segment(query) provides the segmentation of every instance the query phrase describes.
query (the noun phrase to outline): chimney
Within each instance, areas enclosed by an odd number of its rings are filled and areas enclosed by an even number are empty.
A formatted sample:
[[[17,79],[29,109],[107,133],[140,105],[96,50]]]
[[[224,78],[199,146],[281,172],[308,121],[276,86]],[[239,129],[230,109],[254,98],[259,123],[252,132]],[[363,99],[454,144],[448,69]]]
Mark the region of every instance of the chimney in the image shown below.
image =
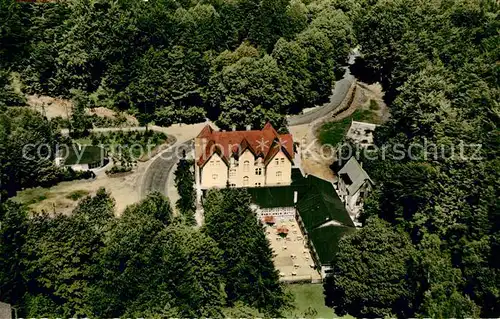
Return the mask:
[[[232,131],[236,131],[236,127],[234,124],[232,127]]]
[[[251,125],[249,124],[250,125],[246,125],[246,130],[249,131],[251,130]]]
[[[296,204],[298,199],[298,192],[296,191],[294,191],[294,204]]]

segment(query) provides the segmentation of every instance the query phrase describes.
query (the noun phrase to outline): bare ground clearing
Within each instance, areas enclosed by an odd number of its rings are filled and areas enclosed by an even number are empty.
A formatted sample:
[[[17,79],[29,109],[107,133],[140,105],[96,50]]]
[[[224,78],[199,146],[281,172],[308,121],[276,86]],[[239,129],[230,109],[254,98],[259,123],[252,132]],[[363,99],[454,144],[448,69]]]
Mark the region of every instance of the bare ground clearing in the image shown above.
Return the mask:
[[[71,115],[71,110],[73,105],[70,100],[51,97],[43,95],[27,95],[27,102],[28,106],[50,118],[58,117],[67,118]],[[116,118],[117,112],[113,110],[103,107],[98,107],[91,109],[87,109],[87,115],[96,115],[100,117],[112,118],[112,119]],[[138,125],[137,119],[132,115],[123,113],[127,121],[131,125]]]
[[[378,83],[370,85],[362,83],[357,83],[353,95],[350,105],[344,110],[334,116],[327,116],[317,119],[311,123],[289,127],[290,133],[294,136],[294,140],[299,142],[306,148],[310,145],[309,151],[315,155],[302,157],[302,167],[305,173],[311,174],[328,180],[332,180],[334,176],[333,171],[329,168],[333,162],[332,156],[324,157],[320,155],[325,151],[329,151],[326,147],[321,152],[321,145],[317,138],[317,134],[320,127],[325,123],[339,121],[353,114],[358,109],[369,109],[370,104],[370,100],[376,101],[380,109],[376,110],[371,110],[376,116],[381,123],[386,122],[390,115],[389,111],[383,100],[383,93],[381,87]]]
[[[50,188],[44,189],[30,189],[20,192],[16,198],[19,201],[27,201],[35,199],[34,203],[29,206],[34,210],[39,211],[44,210],[50,213],[55,211],[65,214],[69,214],[77,206],[78,202],[67,198],[66,197],[73,192],[80,190],[88,192],[90,194],[95,194],[100,187],[104,187],[116,201],[115,212],[117,216],[121,215],[127,206],[140,201],[145,195],[142,190],[148,176],[155,180],[167,174],[163,174],[164,167],[159,167],[156,171],[152,169],[148,174],[152,163],[160,157],[163,153],[169,151],[167,147],[150,160],[143,162],[138,162],[137,166],[132,173],[123,176],[109,177],[103,172],[100,172],[94,180],[81,180],[68,182],[64,182]],[[191,125],[178,124],[167,127],[153,127],[155,130],[163,132],[170,137],[175,137],[176,141],[174,147],[192,139],[198,134],[206,123],[200,123]],[[167,180],[160,178],[157,189],[162,191],[166,196]],[[29,194],[35,192],[37,194]]]

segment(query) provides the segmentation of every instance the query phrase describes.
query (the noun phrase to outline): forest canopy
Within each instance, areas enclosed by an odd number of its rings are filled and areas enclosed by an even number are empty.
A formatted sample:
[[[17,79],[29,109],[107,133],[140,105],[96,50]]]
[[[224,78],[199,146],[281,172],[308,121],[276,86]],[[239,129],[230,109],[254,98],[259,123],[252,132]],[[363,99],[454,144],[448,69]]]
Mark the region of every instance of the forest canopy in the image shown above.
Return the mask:
[[[495,317],[500,316],[500,213],[499,191],[500,187],[499,137],[500,109],[499,67],[500,49],[498,3],[494,1],[394,1],[371,1],[369,6],[352,6],[351,16],[363,57],[353,71],[361,80],[381,82],[391,114],[390,120],[375,131],[375,143],[379,153],[370,155],[370,159],[361,157],[365,168],[376,183],[376,188],[365,203],[363,229],[341,240],[334,269],[325,286],[328,300],[338,315],[348,313],[357,317],[411,317],[420,316],[436,318]],[[390,151],[395,144],[405,150],[404,158],[398,160]],[[410,154],[415,145],[436,145]],[[381,156],[385,145],[390,152]]]
[[[141,122],[154,121],[166,127],[174,122],[193,123],[208,117],[224,128],[252,126],[261,127],[268,119],[280,128],[286,114],[298,112],[323,101],[328,97],[337,72],[346,64],[348,53],[354,42],[353,28],[350,20],[343,12],[330,5],[313,2],[270,0],[209,1],[131,0],[75,0],[41,4],[19,3],[12,0],[1,0],[0,10],[4,16],[0,41],[0,69],[20,72],[25,92],[72,98],[75,91],[83,92],[87,98],[87,107],[106,106],[138,114]]]

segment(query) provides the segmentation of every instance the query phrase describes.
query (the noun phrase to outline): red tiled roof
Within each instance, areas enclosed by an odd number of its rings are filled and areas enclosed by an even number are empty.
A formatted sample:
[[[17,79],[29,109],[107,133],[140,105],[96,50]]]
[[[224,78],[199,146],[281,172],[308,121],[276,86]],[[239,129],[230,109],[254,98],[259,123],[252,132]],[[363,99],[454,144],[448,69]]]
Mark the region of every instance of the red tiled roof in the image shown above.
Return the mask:
[[[262,130],[232,131],[214,131],[208,124],[204,127],[197,137],[202,139],[206,139],[205,143],[201,145],[202,153],[196,154],[198,166],[203,166],[215,152],[227,163],[229,163],[231,155],[239,156],[247,149],[251,151],[256,157],[262,157],[265,165],[281,150],[292,162],[294,157],[293,146],[293,139],[291,134],[279,134],[268,121]]]

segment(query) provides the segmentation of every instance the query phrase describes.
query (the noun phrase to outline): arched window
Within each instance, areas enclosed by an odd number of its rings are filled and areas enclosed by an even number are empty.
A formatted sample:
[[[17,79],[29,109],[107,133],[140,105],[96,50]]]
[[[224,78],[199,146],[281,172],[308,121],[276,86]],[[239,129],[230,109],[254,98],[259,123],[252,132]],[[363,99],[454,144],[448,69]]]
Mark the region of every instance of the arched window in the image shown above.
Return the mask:
[[[244,161],[244,171],[247,172],[249,171],[249,166],[250,162],[248,161]]]
[[[250,177],[246,176],[244,177],[243,178],[243,186],[248,186],[249,182],[249,178]]]

